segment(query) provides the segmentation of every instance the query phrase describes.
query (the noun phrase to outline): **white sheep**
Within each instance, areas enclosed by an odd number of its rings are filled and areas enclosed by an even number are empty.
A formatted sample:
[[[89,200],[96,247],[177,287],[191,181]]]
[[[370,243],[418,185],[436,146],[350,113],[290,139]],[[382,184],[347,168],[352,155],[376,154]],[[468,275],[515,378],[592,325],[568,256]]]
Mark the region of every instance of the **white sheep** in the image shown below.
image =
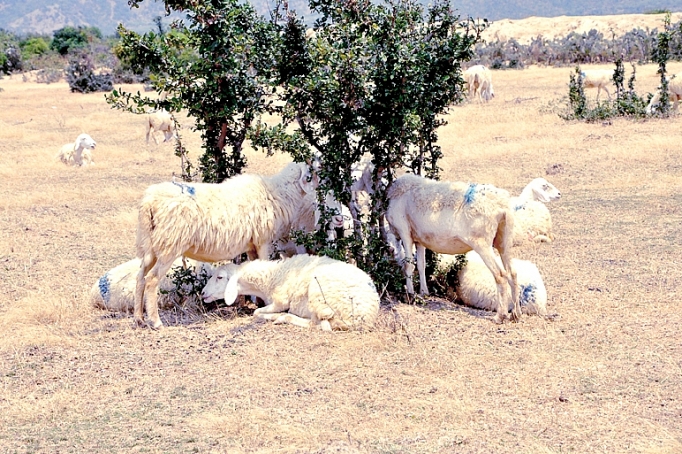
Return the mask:
[[[57,156],[64,164],[81,166],[83,165],[94,164],[92,157],[91,151],[95,149],[96,143],[88,134],[82,133],[76,138],[75,142],[64,145],[60,150]]]
[[[143,323],[143,300],[147,293],[146,310],[153,329],[163,326],[158,314],[156,294],[160,279],[165,275],[175,259],[181,255],[201,261],[212,262],[231,259],[245,252],[252,258],[269,259],[273,242],[288,234],[298,219],[305,197],[317,187],[318,179],[306,163],[290,163],[279,173],[269,177],[247,174],[236,176],[219,184],[170,182],[153,185],[146,190],[139,207],[137,235],[137,254],[142,260],[137,282],[134,317],[138,325]]]
[[[479,101],[489,102],[495,96],[492,81],[492,75],[489,69],[482,65],[474,65],[463,72],[464,79],[468,87],[468,96],[471,101],[477,93]]]
[[[591,70],[585,70],[581,71],[580,75],[582,82],[584,88],[597,88],[597,99],[598,101],[601,90],[605,90],[610,101],[611,97],[608,87],[614,84],[613,75],[614,77],[614,70],[608,69],[593,69]]]
[[[265,300],[266,306],[255,310],[254,316],[261,319],[272,320],[277,324],[287,323],[303,327],[318,327],[324,331],[369,329],[374,326],[379,310],[379,296],[370,276],[353,265],[326,257],[312,256],[303,254],[279,261],[254,260],[237,265],[233,264],[224,265],[216,270],[201,294],[206,303],[224,297],[226,304],[231,305],[239,295],[255,295]]]
[[[536,178],[529,183],[517,197],[511,197],[511,206],[514,211],[515,220],[514,227],[514,245],[518,245],[523,244],[526,240],[530,240],[534,242],[551,242],[554,238],[552,231],[552,222],[550,213],[545,204],[546,203],[559,199],[561,195],[560,191],[553,185],[543,178]]]
[[[154,132],[163,132],[164,136],[164,142],[170,141],[173,137],[173,119],[171,115],[168,111],[163,109],[147,114],[145,123],[146,127],[146,143],[149,144],[150,133],[156,145],[159,145]]]
[[[458,285],[456,289],[457,295],[466,306],[492,311],[496,311],[498,302],[496,283],[480,256],[475,251],[469,251],[466,255],[466,265],[458,273]],[[545,286],[537,266],[530,261],[517,259],[512,259],[512,265],[517,274],[517,282],[521,309],[523,314],[535,314],[543,316],[547,315],[547,294]],[[440,264],[446,266],[454,261],[454,256],[448,255],[440,255]],[[500,258],[495,254],[498,265],[502,266]]]
[[[682,73],[672,76],[672,78],[668,79],[668,89],[669,101],[673,103],[673,110],[677,110],[680,101],[682,101]],[[652,98],[648,105],[646,109],[646,113],[649,114],[653,113],[654,106],[657,106],[660,100],[660,96],[661,94],[659,89]]]
[[[502,323],[508,314],[508,290],[510,286],[513,305],[511,316],[514,321],[521,317],[515,273],[511,261],[511,250],[513,239],[514,217],[511,210],[509,193],[492,185],[472,184],[457,182],[439,182],[410,174],[406,174],[396,179],[388,189],[387,195],[389,200],[386,218],[394,234],[402,240],[407,259],[404,264],[407,292],[413,295],[412,275],[415,267],[411,259],[414,253],[413,243],[417,246],[417,265],[419,272],[421,294],[428,293],[425,274],[425,248],[438,253],[459,254],[474,250],[482,257],[497,283],[498,300],[506,303],[499,304],[495,322]],[[497,265],[492,248],[499,250],[503,266]]]
[[[90,302],[95,307],[115,312],[133,312],[137,279],[141,264],[141,260],[136,258],[119,265],[108,271],[95,282],[90,292]],[[159,282],[158,306],[163,309],[167,309],[177,304],[183,304],[177,298],[176,288],[170,277],[170,272]],[[197,275],[205,271],[206,275],[211,275],[211,265],[200,262],[179,258],[172,263],[172,269],[182,266],[187,262],[187,266],[192,268]],[[192,289],[184,289],[186,293]]]

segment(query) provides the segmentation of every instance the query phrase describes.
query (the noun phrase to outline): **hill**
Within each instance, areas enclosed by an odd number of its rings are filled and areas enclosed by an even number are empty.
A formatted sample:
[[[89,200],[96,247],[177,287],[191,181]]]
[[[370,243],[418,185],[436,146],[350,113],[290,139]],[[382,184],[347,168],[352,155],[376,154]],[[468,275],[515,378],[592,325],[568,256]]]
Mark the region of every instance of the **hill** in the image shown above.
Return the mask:
[[[12,0],[0,0],[0,28],[17,33],[50,33],[67,25],[97,26],[104,34],[112,34],[119,23],[123,23],[126,27],[138,31],[145,31],[154,28],[153,19],[158,16],[164,16],[163,2],[152,0],[143,1],[138,8],[131,9],[125,0],[26,0],[19,2]],[[599,2],[588,0],[546,0],[498,2],[494,0],[461,0],[453,3],[463,16],[482,17],[495,21],[505,19],[514,20],[537,16],[547,17],[626,14],[643,13],[664,9],[675,11],[682,11],[682,0],[606,0]],[[291,0],[288,5],[300,14],[310,19],[307,0]],[[272,4],[272,0],[251,0],[260,14],[267,14],[269,8]],[[419,0],[426,4],[429,0]],[[170,22],[167,17],[164,22]]]

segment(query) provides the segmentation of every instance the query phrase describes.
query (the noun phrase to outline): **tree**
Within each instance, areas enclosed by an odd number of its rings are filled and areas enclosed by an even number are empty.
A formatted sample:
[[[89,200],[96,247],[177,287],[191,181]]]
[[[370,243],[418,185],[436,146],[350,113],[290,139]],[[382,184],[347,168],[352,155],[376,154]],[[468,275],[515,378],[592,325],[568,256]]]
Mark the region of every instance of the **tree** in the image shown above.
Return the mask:
[[[437,145],[437,128],[445,123],[438,117],[464,96],[461,63],[473,57],[473,47],[486,23],[461,22],[447,1],[439,0],[426,11],[414,0],[400,0],[375,3],[365,0],[310,0],[311,9],[321,17],[315,24],[315,36],[306,39],[305,25],[293,12],[274,10],[271,22],[257,16],[249,5],[232,0],[165,0],[166,8],[187,14],[187,25],[176,21],[172,31],[162,36],[151,32],[141,36],[120,27],[121,43],[120,54],[133,66],[149,65],[157,91],[170,95],[161,101],[116,91],[108,99],[114,106],[138,113],[147,108],[186,109],[202,133],[204,152],[199,162],[204,181],[219,181],[240,172],[246,163],[241,149],[247,136],[256,147],[287,152],[300,162],[315,152],[320,162],[320,201],[329,190],[344,204],[350,204],[351,167],[367,152],[375,163],[374,184],[377,190],[370,219],[365,224],[356,223],[355,236],[331,243],[322,232],[304,240],[320,253],[343,259],[353,255],[357,264],[370,273],[381,286],[400,275],[381,237],[386,188],[380,183],[384,171],[390,183],[397,168],[407,165],[415,172],[437,178],[441,151]],[[275,110],[281,115],[281,122],[266,125],[260,114]],[[277,108],[272,101],[276,94],[284,102]],[[226,143],[232,145],[231,154],[224,151]],[[296,125],[294,132],[287,133],[289,125]],[[133,7],[143,0],[129,0]]]
[[[119,26],[118,33],[122,37],[118,54],[138,70],[147,66],[153,75],[152,81],[157,91],[168,93],[164,100],[153,100],[139,94],[135,95],[115,90],[107,100],[116,107],[139,113],[151,108],[164,108],[172,112],[184,109],[196,120],[196,127],[202,134],[204,152],[200,159],[199,168],[203,181],[218,182],[239,173],[246,164],[242,149],[247,132],[257,117],[269,108],[270,102],[265,96],[273,92],[277,30],[273,24],[258,16],[250,5],[236,0],[212,0],[204,1],[166,0],[167,8],[187,14],[187,24],[177,21],[173,23],[171,32],[160,35],[150,32],[143,36]],[[191,167],[184,166],[183,171],[185,178],[191,177]],[[179,143],[177,153],[184,156],[184,150]],[[130,0],[133,7],[142,0]]]
[[[102,39],[101,31],[96,27],[84,27],[80,26],[76,28],[71,26],[67,26],[53,32],[53,39],[50,45],[50,49],[58,52],[59,54],[64,55],[77,49],[81,49],[87,47],[89,43],[95,39]]]

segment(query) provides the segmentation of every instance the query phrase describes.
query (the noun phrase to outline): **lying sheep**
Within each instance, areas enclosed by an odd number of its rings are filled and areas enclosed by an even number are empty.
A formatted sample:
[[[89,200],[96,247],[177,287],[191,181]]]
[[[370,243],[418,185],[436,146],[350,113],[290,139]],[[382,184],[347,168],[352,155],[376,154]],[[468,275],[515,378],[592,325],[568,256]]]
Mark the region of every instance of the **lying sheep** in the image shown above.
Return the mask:
[[[407,173],[396,179],[387,191],[389,202],[386,218],[393,232],[403,243],[407,259],[404,264],[407,292],[413,295],[412,275],[415,269],[411,259],[414,253],[413,243],[417,245],[417,265],[419,272],[421,294],[428,293],[425,274],[425,248],[430,249],[437,253],[460,254],[473,250],[481,256],[494,277],[497,287],[499,304],[495,322],[502,323],[508,314],[508,289],[511,288],[511,299],[513,303],[512,320],[518,320],[521,316],[515,272],[511,263],[511,248],[513,240],[514,217],[510,205],[510,198],[508,192],[490,185],[471,184],[456,182],[438,182]],[[503,266],[496,262],[492,248],[499,250]]]
[[[473,251],[466,253],[466,264],[458,273],[458,285],[456,289],[457,295],[466,306],[492,311],[496,311],[498,302],[496,285],[494,280],[480,256]],[[511,263],[517,274],[517,282],[519,294],[519,301],[522,313],[527,314],[547,315],[547,292],[542,278],[536,265],[526,260],[512,259]],[[446,265],[454,261],[454,256],[440,255],[440,263]],[[498,265],[502,266],[499,256],[495,255]]]
[[[468,87],[468,96],[471,101],[477,93],[480,102],[484,101],[487,102],[495,97],[492,82],[492,76],[489,69],[482,65],[474,65],[463,72],[464,79]]]
[[[682,101],[682,73],[679,73],[668,80],[668,91],[669,101],[673,103],[673,110],[677,110],[680,101]],[[646,109],[646,114],[651,114],[653,111],[655,106],[658,106],[660,99],[661,94],[659,89],[652,98],[648,105]]]
[[[76,138],[75,142],[64,145],[59,152],[57,156],[64,164],[71,165],[81,166],[83,165],[94,164],[92,157],[91,151],[95,149],[97,143],[87,134],[83,133]]]
[[[150,133],[156,145],[159,145],[155,135],[155,132],[163,132],[164,136],[164,142],[170,141],[173,137],[173,119],[171,115],[168,111],[163,109],[150,113],[146,117],[146,143],[149,144]]]
[[[279,173],[269,177],[245,174],[236,176],[219,184],[167,182],[150,186],[145,192],[139,207],[137,235],[137,255],[143,259],[137,282],[134,317],[138,325],[143,323],[143,303],[146,292],[146,310],[153,329],[163,325],[159,317],[156,294],[159,282],[180,255],[206,262],[229,260],[247,251],[250,257],[269,258],[273,242],[288,234],[297,221],[307,195],[316,189],[318,180],[306,163],[290,163]]]
[[[514,211],[515,220],[514,227],[514,246],[519,245],[528,240],[535,242],[551,242],[554,238],[552,231],[552,223],[551,216],[548,209],[545,204],[551,201],[559,199],[561,195],[560,191],[553,185],[543,178],[536,178],[527,185],[519,196],[511,198],[511,206]]]
[[[135,294],[137,278],[141,265],[141,259],[132,259],[109,270],[95,282],[90,292],[90,302],[95,307],[115,312],[132,312],[134,308]],[[179,300],[175,285],[170,278],[170,272],[159,283],[159,290],[158,304],[160,308],[167,309],[184,302]],[[188,266],[192,268],[195,274],[205,273],[210,275],[211,265],[187,259]],[[184,265],[184,260],[179,258],[172,263],[173,269]],[[184,293],[188,293],[190,289],[184,289]],[[198,303],[200,301],[191,301]]]
[[[318,327],[325,331],[371,329],[374,325],[379,311],[379,296],[371,278],[355,266],[326,257],[298,255],[279,261],[253,260],[240,265],[230,264],[224,265],[216,270],[201,294],[207,303],[222,297],[229,306],[241,295],[255,295],[265,300],[266,306],[256,310],[253,316],[266,320],[272,320],[277,324],[286,323],[302,327]]]
[[[613,75],[614,77],[614,71],[610,69],[598,70],[597,68],[592,70],[583,70],[580,74],[584,88],[597,88],[597,100],[599,100],[599,96],[602,89],[606,92],[609,99],[611,99],[610,93],[608,87],[614,84]]]

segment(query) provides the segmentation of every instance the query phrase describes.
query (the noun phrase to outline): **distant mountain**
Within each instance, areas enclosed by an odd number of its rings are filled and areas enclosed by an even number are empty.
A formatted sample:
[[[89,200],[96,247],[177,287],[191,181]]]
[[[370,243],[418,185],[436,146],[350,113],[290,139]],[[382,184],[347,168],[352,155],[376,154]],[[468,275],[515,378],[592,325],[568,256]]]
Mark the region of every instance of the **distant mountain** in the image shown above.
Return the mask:
[[[154,29],[153,18],[163,15],[165,24],[171,21],[165,17],[164,7],[162,1],[150,0],[143,1],[138,8],[130,8],[126,0],[0,0],[0,28],[17,33],[50,33],[67,25],[78,26],[96,26],[106,35],[112,34],[119,22],[131,29],[142,32]],[[682,0],[483,0],[455,0],[454,5],[462,16],[484,17],[490,20],[509,19],[519,19],[531,16],[551,17],[565,15],[574,16],[643,13],[664,9],[678,12],[682,10]],[[311,20],[306,0],[289,0],[290,8]],[[273,4],[273,0],[250,0],[261,14],[267,14],[269,7]],[[428,5],[430,0],[419,0]]]

